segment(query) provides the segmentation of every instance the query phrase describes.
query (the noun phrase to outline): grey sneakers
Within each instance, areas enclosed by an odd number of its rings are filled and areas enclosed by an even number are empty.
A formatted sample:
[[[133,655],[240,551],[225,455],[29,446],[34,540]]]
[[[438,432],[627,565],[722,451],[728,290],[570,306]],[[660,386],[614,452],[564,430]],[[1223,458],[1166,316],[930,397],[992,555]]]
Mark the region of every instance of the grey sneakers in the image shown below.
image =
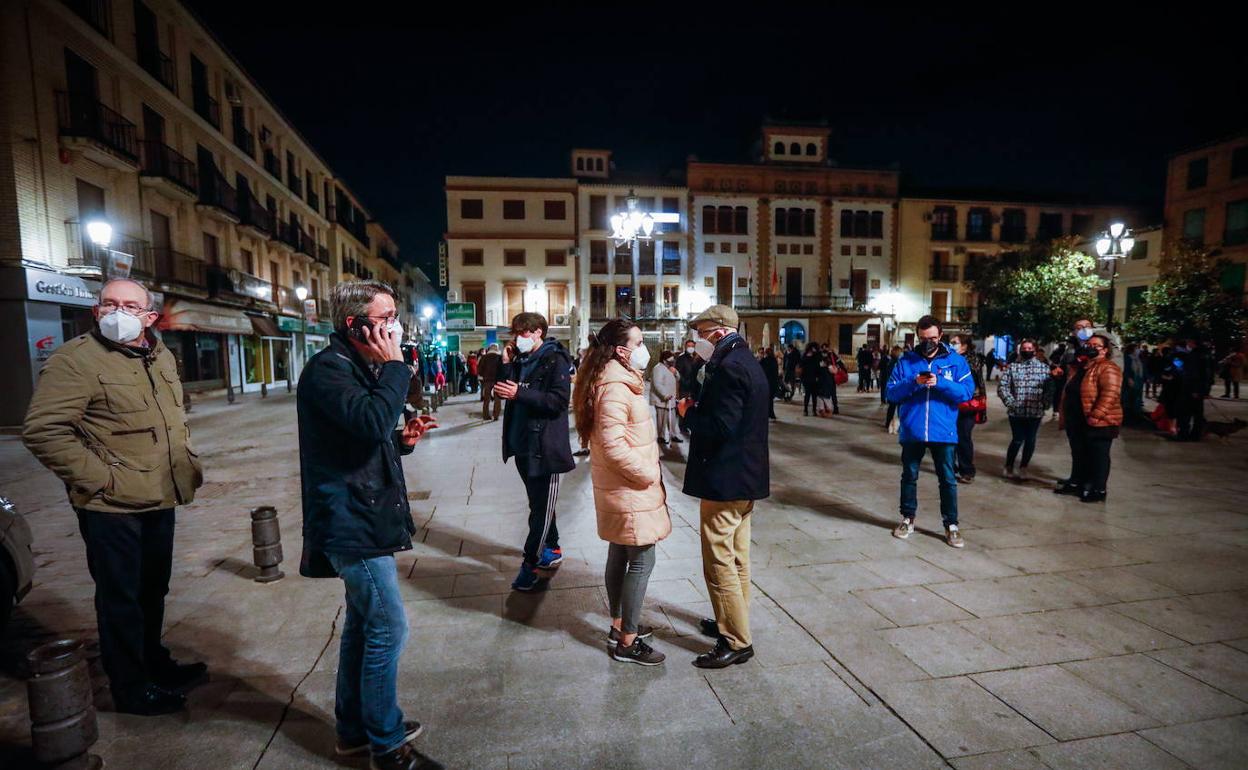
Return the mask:
[[[901,522],[893,531],[893,536],[902,539],[908,538],[914,531],[914,526],[913,519],[909,518],[903,518]]]

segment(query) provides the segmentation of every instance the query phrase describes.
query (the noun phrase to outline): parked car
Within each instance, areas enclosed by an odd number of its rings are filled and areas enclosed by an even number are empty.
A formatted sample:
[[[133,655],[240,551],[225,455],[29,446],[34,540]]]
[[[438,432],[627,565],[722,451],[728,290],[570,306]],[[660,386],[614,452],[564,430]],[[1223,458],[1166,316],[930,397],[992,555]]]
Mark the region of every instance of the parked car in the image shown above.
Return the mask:
[[[0,496],[0,633],[4,631],[14,606],[31,590],[34,571],[33,553],[31,549],[32,537],[29,525],[8,498]]]

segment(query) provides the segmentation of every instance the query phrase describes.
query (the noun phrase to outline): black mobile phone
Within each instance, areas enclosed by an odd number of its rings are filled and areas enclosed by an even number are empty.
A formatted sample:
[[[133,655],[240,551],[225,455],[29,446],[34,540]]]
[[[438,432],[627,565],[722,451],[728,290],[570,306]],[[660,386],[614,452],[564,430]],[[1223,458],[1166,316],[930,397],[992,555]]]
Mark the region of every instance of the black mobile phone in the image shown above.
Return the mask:
[[[364,332],[365,328],[373,328],[374,325],[370,319],[365,316],[354,316],[349,326],[350,334],[355,338],[361,342],[369,341]]]

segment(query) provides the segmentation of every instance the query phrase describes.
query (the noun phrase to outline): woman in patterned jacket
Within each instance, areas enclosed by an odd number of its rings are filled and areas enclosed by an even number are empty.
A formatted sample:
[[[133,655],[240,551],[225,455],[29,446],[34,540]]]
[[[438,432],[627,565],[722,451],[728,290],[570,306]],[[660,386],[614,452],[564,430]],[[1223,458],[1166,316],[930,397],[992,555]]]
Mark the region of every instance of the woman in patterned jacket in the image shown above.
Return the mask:
[[[1034,340],[1024,338],[1018,346],[1018,358],[1002,374],[997,392],[1007,410],[1012,436],[1007,452],[1004,474],[1009,478],[1026,479],[1030,460],[1034,452],[1036,436],[1046,410],[1050,392],[1049,384],[1050,374],[1049,365],[1036,358],[1037,346]],[[1016,474],[1014,465],[1020,446],[1023,450],[1021,463]]]

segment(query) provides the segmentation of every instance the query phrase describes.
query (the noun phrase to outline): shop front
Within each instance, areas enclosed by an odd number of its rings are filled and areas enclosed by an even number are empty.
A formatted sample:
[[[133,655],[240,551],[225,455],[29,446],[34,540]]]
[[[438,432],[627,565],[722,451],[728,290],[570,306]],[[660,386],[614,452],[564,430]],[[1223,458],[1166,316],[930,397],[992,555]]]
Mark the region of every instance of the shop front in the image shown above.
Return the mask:
[[[239,382],[237,370],[231,371],[229,364],[239,336],[252,333],[252,326],[246,315],[239,310],[179,298],[168,303],[158,324],[163,340],[177,361],[184,388],[189,391],[197,392],[237,386]]]
[[[278,316],[276,323],[279,331],[290,335],[293,341],[292,349],[293,359],[293,375],[296,382],[307,362],[318,352],[328,346],[328,336],[332,331],[332,327],[329,323],[312,321],[286,316]]]

